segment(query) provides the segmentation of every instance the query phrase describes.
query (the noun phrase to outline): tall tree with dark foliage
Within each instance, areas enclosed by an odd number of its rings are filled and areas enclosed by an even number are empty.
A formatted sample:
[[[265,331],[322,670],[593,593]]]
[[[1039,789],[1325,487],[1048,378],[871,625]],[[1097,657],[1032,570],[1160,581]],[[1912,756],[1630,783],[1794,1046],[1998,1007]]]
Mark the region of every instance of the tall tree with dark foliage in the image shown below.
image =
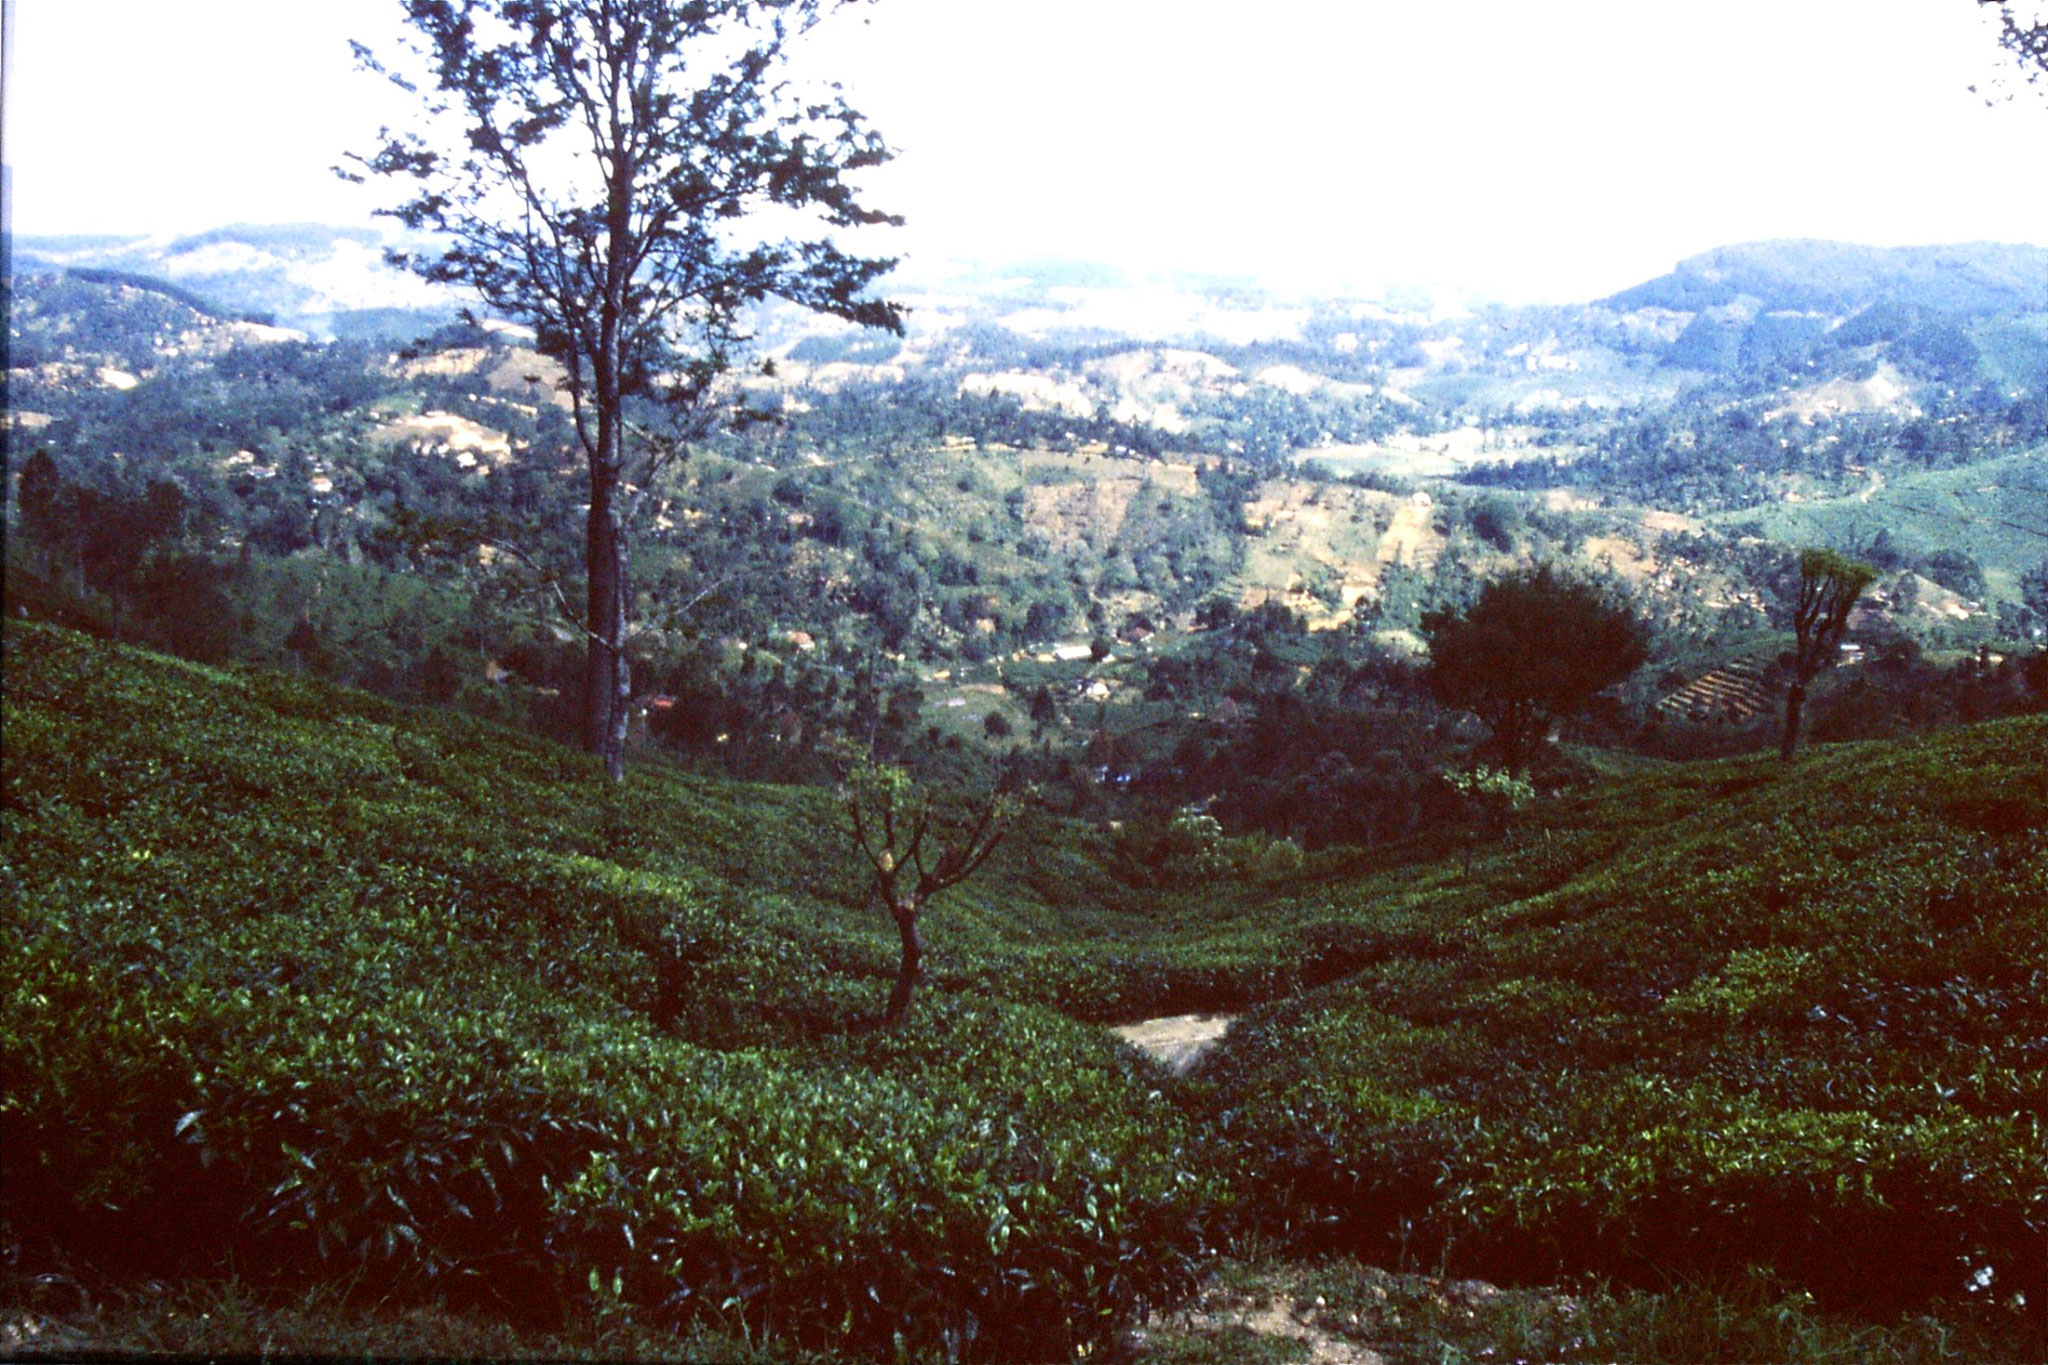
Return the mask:
[[[1553,722],[1581,710],[1599,692],[1625,679],[1647,658],[1647,631],[1632,612],[1590,584],[1570,581],[1548,566],[1488,583],[1467,612],[1438,611],[1424,616],[1421,629],[1430,643],[1429,686],[1439,702],[1474,712],[1491,729],[1490,746],[1510,772],[1524,772]]]
[[[399,258],[426,277],[464,287],[494,313],[531,322],[541,350],[563,363],[576,436],[588,465],[585,744],[620,779],[631,692],[626,649],[632,600],[628,534],[638,492],[727,415],[719,384],[747,343],[744,310],[771,295],[860,324],[901,332],[900,311],[869,292],[893,261],[848,254],[833,243],[831,230],[901,221],[862,204],[852,176],[889,158],[888,145],[835,90],[806,95],[787,81],[787,49],[845,0],[405,0],[405,56],[387,63],[357,43],[359,62],[421,97],[416,127],[382,133],[379,146],[343,175],[393,177],[411,190],[394,216],[449,243],[442,251]]]

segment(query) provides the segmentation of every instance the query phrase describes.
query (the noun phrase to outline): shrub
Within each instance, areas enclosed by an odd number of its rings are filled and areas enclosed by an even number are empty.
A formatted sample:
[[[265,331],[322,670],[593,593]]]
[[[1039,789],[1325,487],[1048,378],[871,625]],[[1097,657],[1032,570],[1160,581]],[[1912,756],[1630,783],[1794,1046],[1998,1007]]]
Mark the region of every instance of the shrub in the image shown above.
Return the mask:
[[[1693,770],[1724,793],[1633,848],[1566,828],[1567,865],[1529,882],[1522,853],[1496,865],[1492,885],[1527,898],[1438,903],[1436,932],[1423,936],[1385,909],[1317,928],[1312,947],[1342,983],[1261,1010],[1236,1027],[1206,1072],[1259,1220],[1305,1244],[1449,1258],[1465,1270],[1522,1280],[1586,1271],[1649,1282],[1662,1273],[1721,1273],[1759,1262],[1835,1304],[1892,1312],[1936,1296],[1966,1301],[1983,1284],[2038,1285],[2048,1273],[2048,1152],[2041,1139],[2048,1051],[2048,727],[2002,722],[1909,746],[1869,747],[1780,783],[1750,783],[1754,760]],[[1644,780],[1626,794],[1654,820],[1659,786]]]
[[[909,1038],[862,1032],[887,957],[876,935],[832,922],[832,902],[784,900],[677,859],[661,818],[691,817],[689,846],[795,866],[815,859],[817,827],[790,831],[787,846],[683,786],[635,781],[603,801],[584,760],[458,719],[405,711],[319,685],[218,673],[37,629],[9,633],[5,875],[16,890],[0,919],[0,1156],[6,1237],[31,1248],[161,1274],[260,1264],[285,1281],[354,1277],[371,1294],[490,1297],[557,1316],[578,1304],[656,1323],[704,1320],[880,1356],[903,1352],[1003,1359],[1092,1348],[1132,1316],[1185,1298],[1226,1195],[1148,1070],[1098,1032],[1022,1006],[934,1000]]]

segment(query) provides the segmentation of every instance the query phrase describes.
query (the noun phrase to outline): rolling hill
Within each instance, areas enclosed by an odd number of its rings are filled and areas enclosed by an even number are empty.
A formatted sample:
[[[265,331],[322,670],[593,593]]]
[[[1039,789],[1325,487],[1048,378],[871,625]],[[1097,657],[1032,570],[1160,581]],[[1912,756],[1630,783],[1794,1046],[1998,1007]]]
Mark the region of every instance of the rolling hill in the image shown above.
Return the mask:
[[[451,1304],[538,1332],[597,1317],[873,1355],[1023,1359],[1109,1344],[1136,1314],[1185,1304],[1221,1252],[1402,1254],[1513,1284],[1590,1271],[1622,1284],[1695,1283],[1766,1262],[1779,1285],[1820,1296],[1740,1310],[1855,1343],[1830,1360],[1945,1339],[1929,1358],[2025,1359],[2038,1344],[2048,1188],[2040,1131],[2048,1034],[2048,729],[2038,717],[1775,760],[1644,766],[1543,803],[1468,855],[1455,826],[1381,849],[1269,866],[1232,840],[1144,865],[1102,831],[1034,814],[985,876],[929,912],[935,974],[906,1030],[873,1029],[893,957],[828,793],[708,780],[649,765],[609,792],[581,756],[509,731],[264,670],[214,670],[40,626],[9,624],[0,961],[2,1227],[24,1270],[204,1282],[232,1262],[259,1303],[345,1272],[366,1302]],[[1097,1025],[1195,1010],[1249,1011],[1191,1080],[1174,1081]],[[1587,1290],[1579,1346],[1555,1339],[1554,1359],[1638,1357],[1649,1339],[1602,1336],[1625,1302]],[[1324,1321],[1391,1351],[1423,1346],[1388,1320]],[[1946,1338],[1896,1316],[1935,1312]]]

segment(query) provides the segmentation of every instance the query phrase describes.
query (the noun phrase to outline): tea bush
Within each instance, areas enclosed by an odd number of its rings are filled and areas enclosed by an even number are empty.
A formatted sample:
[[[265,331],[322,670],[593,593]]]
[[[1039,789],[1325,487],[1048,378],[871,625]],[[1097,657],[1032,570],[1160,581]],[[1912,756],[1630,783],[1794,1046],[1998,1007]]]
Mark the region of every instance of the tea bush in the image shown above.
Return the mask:
[[[857,906],[802,895],[842,890],[814,856],[786,895],[739,850],[795,863],[806,834],[684,782],[644,780],[607,794],[573,755],[310,683],[205,670],[32,627],[7,636],[6,915],[0,922],[0,1128],[7,1239],[141,1270],[189,1273],[231,1257],[303,1279],[350,1275],[380,1293],[442,1294],[719,1323],[870,1353],[1016,1358],[1096,1344],[1133,1315],[1185,1298],[1227,1194],[1200,1166],[1189,1126],[1138,1061],[1098,1032],[1028,1007],[936,1000],[901,1037],[867,1029],[889,961]]]
[[[1761,759],[1695,766],[1600,797],[1669,813],[1656,839],[1601,836],[1609,852],[1517,899],[1528,854],[1509,848],[1491,868],[1492,903],[1450,900],[1420,918],[1386,897],[1351,905],[1316,930],[1321,950],[1356,970],[1342,982],[1263,1009],[1235,1030],[1206,1075],[1265,1222],[1307,1244],[1440,1256],[1480,1272],[1521,1279],[1590,1271],[1640,1279],[1764,1264],[1831,1301],[1889,1308],[1934,1297],[1993,1300],[2020,1290],[2038,1319],[2048,1268],[2048,724],[2032,719],[1986,725],[1909,744],[1829,752],[1782,773]]]
[[[1928,1297],[1997,1304],[2047,1278],[2048,720],[2000,722],[1904,744],[1819,749],[1789,769],[1765,759],[1654,767],[1523,810],[1509,834],[1473,848],[1454,827],[1364,852],[1241,847],[1198,884],[1168,889],[1132,875],[1125,841],[1037,813],[928,924],[932,989],[903,1033],[874,1030],[896,956],[828,794],[641,769],[613,789],[582,755],[495,728],[284,675],[203,668],[45,628],[8,625],[0,936],[0,1237],[23,1251],[166,1275],[262,1264],[288,1283],[351,1278],[396,1302],[443,1296],[650,1328],[690,1321],[882,1357],[1031,1358],[1103,1343],[1121,1321],[1183,1300],[1210,1248],[1245,1231],[1529,1280],[1579,1270],[1639,1283],[1769,1263],[1787,1287],[1886,1312]],[[1175,1082],[1086,1024],[1213,1010],[1248,1012],[1193,1083]]]

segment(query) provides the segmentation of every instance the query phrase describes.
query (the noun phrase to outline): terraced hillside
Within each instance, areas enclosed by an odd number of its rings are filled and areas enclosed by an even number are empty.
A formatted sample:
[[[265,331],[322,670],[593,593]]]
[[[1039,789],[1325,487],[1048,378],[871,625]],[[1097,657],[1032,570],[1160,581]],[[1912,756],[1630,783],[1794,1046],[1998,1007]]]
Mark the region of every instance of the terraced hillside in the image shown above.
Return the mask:
[[[1753,660],[1738,660],[1707,673],[1659,700],[1658,709],[1674,716],[1681,716],[1696,722],[1718,721],[1745,722],[1771,706],[1761,666]]]

